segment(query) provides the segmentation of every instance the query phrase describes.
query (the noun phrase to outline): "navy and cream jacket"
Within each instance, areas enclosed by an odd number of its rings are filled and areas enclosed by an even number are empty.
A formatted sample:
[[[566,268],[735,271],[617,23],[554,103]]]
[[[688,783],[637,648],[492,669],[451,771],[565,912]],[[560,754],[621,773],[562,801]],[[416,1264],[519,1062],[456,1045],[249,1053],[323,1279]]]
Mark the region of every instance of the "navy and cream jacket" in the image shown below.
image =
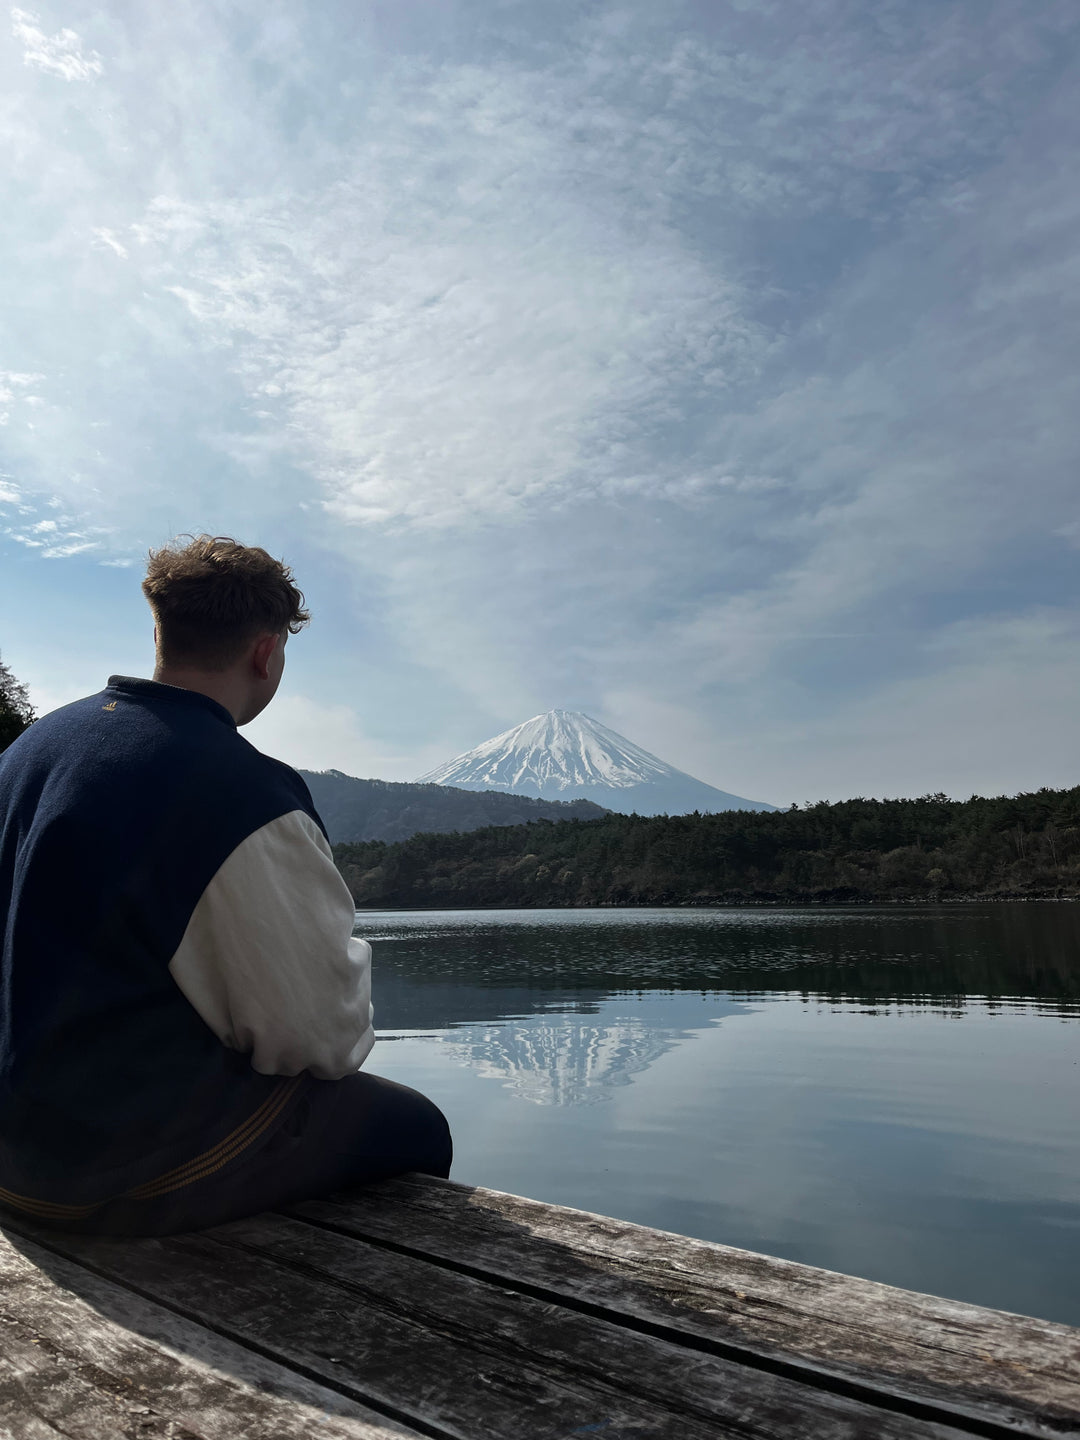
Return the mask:
[[[121,1194],[152,1199],[217,1171],[271,1134],[310,1077],[335,1080],[358,1069],[372,1048],[369,946],[353,937],[354,904],[333,863],[325,832],[302,777],[244,741],[226,709],[200,693],[145,680],[111,677],[107,690],[44,716],[0,756],[0,1202],[47,1220],[74,1218]]]

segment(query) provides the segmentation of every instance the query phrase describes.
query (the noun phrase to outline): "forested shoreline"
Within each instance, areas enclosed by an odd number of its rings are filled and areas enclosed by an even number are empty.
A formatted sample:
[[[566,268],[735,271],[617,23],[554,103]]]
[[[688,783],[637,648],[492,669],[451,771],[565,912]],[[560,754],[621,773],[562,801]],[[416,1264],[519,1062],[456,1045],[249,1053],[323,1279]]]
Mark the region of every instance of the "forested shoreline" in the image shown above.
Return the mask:
[[[952,801],[942,794],[904,800],[855,799],[767,813],[741,811],[656,817],[610,814],[598,820],[549,822],[477,830],[467,834],[421,834],[394,845],[378,841],[334,846],[335,857],[359,907],[524,907],[687,904],[852,903],[1057,897],[1080,897],[1080,786],[1004,797]]]

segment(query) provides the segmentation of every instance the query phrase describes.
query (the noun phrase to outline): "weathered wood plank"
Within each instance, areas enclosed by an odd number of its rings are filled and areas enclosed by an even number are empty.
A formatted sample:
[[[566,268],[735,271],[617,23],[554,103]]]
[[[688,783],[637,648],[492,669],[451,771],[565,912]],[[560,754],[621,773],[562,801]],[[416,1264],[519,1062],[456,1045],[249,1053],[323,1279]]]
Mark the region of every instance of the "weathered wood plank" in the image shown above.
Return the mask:
[[[926,1427],[839,1396],[807,1393],[802,1384],[629,1330],[624,1327],[432,1266],[429,1262],[378,1249],[363,1242],[277,1217],[258,1217],[211,1232],[213,1239],[318,1275],[354,1292],[373,1288],[382,1293],[408,1296],[410,1314],[432,1328],[458,1327],[510,1358],[544,1364],[545,1370],[617,1386],[620,1393],[647,1399],[675,1415],[695,1415],[706,1421],[724,1421],[751,1435],[790,1435],[792,1414],[798,1414],[803,1434],[853,1434],[871,1423],[879,1436],[926,1434]]]
[[[132,1440],[136,1437],[174,1437],[179,1428],[146,1403],[148,1397],[138,1390],[126,1396],[117,1393],[115,1384],[103,1386],[98,1377],[88,1378],[86,1365],[72,1365],[69,1356],[31,1337],[19,1323],[8,1321],[0,1332],[0,1387],[12,1410],[20,1415],[50,1427],[49,1433],[60,1434],[74,1440],[103,1440],[109,1436]]]
[[[419,1433],[385,1418],[261,1356],[241,1348],[19,1237],[15,1245],[0,1237],[0,1436],[31,1440],[63,1436],[76,1440],[106,1440],[129,1436],[145,1440],[306,1440],[314,1433],[329,1440],[404,1440]]]
[[[475,1270],[522,1290],[702,1341],[723,1353],[756,1356],[769,1363],[804,1365],[829,1376],[945,1407],[960,1417],[999,1423],[1047,1437],[1080,1432],[1080,1330],[955,1302],[497,1192],[420,1177],[406,1177],[347,1196],[297,1205],[290,1213],[354,1236],[378,1240],[471,1272]]]
[[[0,1382],[0,1435],[5,1440],[63,1440],[61,1433],[27,1409],[20,1391],[13,1387],[10,1392],[6,1382]]]
[[[258,1217],[201,1235],[132,1243],[58,1237],[50,1242],[114,1280],[205,1320],[228,1335],[332,1383],[354,1397],[398,1412],[431,1433],[469,1440],[529,1440],[602,1430],[605,1437],[677,1437],[681,1440],[715,1440],[718,1436],[787,1440],[794,1434],[815,1439],[962,1440],[952,1427],[914,1420],[671,1344],[377,1247],[280,1216]]]

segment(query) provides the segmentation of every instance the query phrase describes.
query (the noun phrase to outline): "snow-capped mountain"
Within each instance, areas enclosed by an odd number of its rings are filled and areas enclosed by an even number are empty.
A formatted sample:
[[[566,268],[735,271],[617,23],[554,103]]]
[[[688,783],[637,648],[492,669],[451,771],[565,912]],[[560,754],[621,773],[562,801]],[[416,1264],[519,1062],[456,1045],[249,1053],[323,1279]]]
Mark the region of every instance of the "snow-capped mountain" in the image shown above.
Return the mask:
[[[776,807],[719,790],[679,770],[582,713],[554,709],[510,729],[419,778],[423,781],[476,790],[503,790],[555,800],[587,799],[621,813],[674,814],[696,811],[770,810]]]

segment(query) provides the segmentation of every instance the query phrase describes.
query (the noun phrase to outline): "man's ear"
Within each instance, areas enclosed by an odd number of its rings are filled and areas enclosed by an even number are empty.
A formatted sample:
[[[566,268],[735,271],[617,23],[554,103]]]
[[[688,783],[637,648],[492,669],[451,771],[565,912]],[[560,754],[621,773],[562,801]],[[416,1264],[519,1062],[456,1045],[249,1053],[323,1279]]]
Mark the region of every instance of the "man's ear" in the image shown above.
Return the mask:
[[[272,633],[259,637],[252,651],[252,666],[258,679],[265,680],[269,678],[269,660],[280,638]]]

